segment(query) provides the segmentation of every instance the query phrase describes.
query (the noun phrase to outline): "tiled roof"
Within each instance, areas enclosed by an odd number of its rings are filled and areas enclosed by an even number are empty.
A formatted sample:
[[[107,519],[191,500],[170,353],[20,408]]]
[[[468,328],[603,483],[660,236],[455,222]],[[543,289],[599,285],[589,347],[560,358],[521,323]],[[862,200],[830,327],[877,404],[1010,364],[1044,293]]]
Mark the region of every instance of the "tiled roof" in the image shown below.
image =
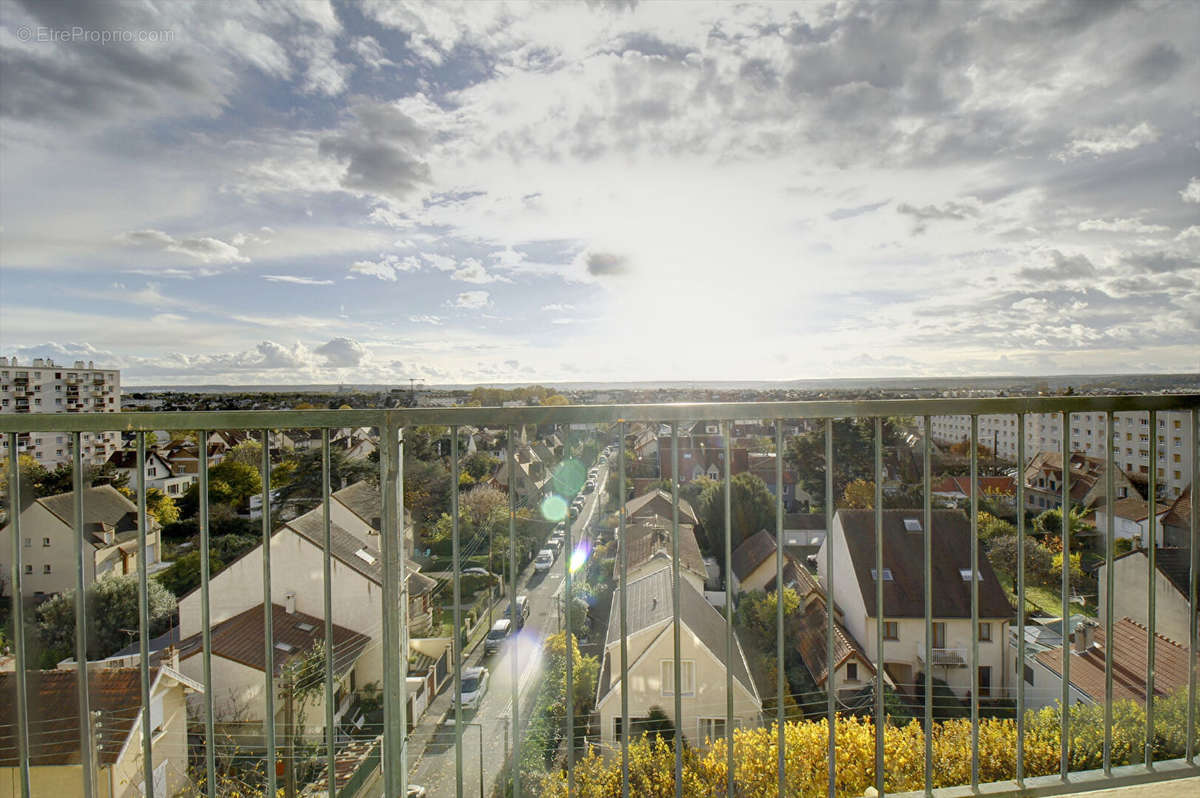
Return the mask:
[[[137,506],[109,484],[85,489],[83,499],[83,514],[85,529],[98,529],[102,526],[111,528],[116,532],[124,532],[136,529]],[[68,526],[74,526],[74,496],[73,491],[43,498],[36,500]]]
[[[366,480],[362,480],[332,493],[332,496],[349,509],[367,524],[377,531],[381,530],[382,506],[381,494],[377,487]]]
[[[732,554],[732,570],[739,581],[745,580],[749,576],[767,559],[775,555],[777,548],[774,535],[764,529],[746,539]]]
[[[1148,633],[1146,628],[1128,618],[1121,618],[1113,623],[1113,693],[1116,700],[1129,699],[1144,705],[1146,698],[1147,646]],[[1102,625],[1094,630],[1095,644],[1081,655],[1072,651],[1069,671],[1071,684],[1097,702],[1103,702],[1105,695],[1105,633]],[[1188,685],[1189,659],[1186,648],[1159,634],[1155,642],[1155,665],[1154,696],[1168,695]],[[1058,647],[1037,653],[1037,660],[1061,678],[1062,662],[1062,648]]]
[[[829,662],[826,636],[827,632],[828,615],[825,603],[821,601],[813,601],[803,612],[799,625],[795,647],[819,687],[828,678]],[[835,668],[856,652],[872,674],[876,671],[865,653],[842,624],[834,622],[834,635],[833,662]]]
[[[932,611],[935,618],[970,618],[971,580],[963,578],[962,571],[969,575],[971,536],[970,522],[962,512],[954,510],[935,510],[932,514]],[[885,616],[924,618],[924,579],[922,534],[906,530],[905,519],[924,519],[921,510],[883,510],[883,562],[885,571],[891,571],[892,579],[883,581]],[[850,557],[869,616],[875,617],[875,580],[871,573],[875,566],[875,510],[839,510],[835,520],[844,532]],[[995,575],[981,544],[977,543],[979,573],[979,618],[1009,618],[1013,610]]]
[[[993,494],[1006,495],[1013,495],[1015,491],[1015,481],[1010,477],[981,476],[976,479],[983,495]],[[972,490],[970,477],[956,476],[947,476],[931,487],[934,493],[960,493],[967,497],[971,496]]]
[[[260,604],[217,624],[213,629],[211,637],[213,654],[261,671],[265,671],[266,661],[264,646],[264,605]],[[284,606],[272,604],[272,615],[275,649],[273,658],[275,675],[279,675],[287,662],[294,657],[302,655],[324,639],[325,626],[322,619],[299,612],[289,614]],[[334,666],[335,673],[342,673],[351,666],[370,642],[370,638],[335,624],[333,630]],[[196,634],[180,644],[182,660],[199,653],[201,647],[195,644]]]
[[[784,531],[796,530],[807,531],[824,531],[826,528],[826,517],[824,513],[796,513],[792,514],[785,514],[784,519]]]
[[[633,569],[639,567],[657,556],[663,557],[669,565],[672,555],[671,526],[670,522],[662,523],[662,519],[656,519],[661,523],[655,524],[633,524],[625,527],[625,537],[628,542],[628,568]],[[703,577],[708,574],[692,526],[681,522],[679,526],[679,534],[680,562],[683,568],[690,570]]]
[[[648,511],[668,519],[672,518],[671,509],[672,498],[670,493],[660,488],[629,500],[626,504],[624,510],[627,518],[635,518],[647,512],[650,504],[656,500],[660,500],[666,504],[664,509],[661,513],[651,509]],[[679,503],[679,514],[681,523],[686,521],[699,526],[699,520],[691,504],[681,497]]]
[[[627,587],[628,601],[627,630],[630,637],[640,631],[672,619],[672,590],[671,569],[665,568],[631,581]],[[726,643],[726,621],[687,580],[680,579],[680,624],[691,630],[719,661],[725,663]],[[756,694],[735,630],[734,643],[734,662],[726,665],[731,669],[734,678],[741,682],[751,694]],[[618,642],[620,631],[620,589],[613,593],[605,648]]]
[[[1162,519],[1162,525],[1190,529],[1191,522],[1190,520],[1192,508],[1191,489],[1188,485],[1171,505],[1167,513]]]
[[[79,764],[80,760],[79,705],[77,669],[40,671],[32,670],[26,673],[29,714],[28,722],[31,766]],[[99,752],[101,764],[113,765],[140,711],[140,672],[138,668],[95,669],[88,674],[90,709],[100,712],[101,735],[111,742]],[[18,764],[18,741],[14,731],[16,724],[16,702],[8,697],[16,695],[16,678],[12,672],[0,672],[0,694],[6,697],[0,701],[0,767],[15,768]],[[157,676],[158,668],[150,670],[151,685]]]
[[[330,540],[332,557],[379,585],[383,583],[383,565],[381,553],[375,548],[364,543],[352,533],[331,521]],[[324,549],[324,509],[319,506],[313,510],[286,523],[286,527],[292,530],[319,548]],[[418,595],[430,591],[437,583],[417,571],[416,567],[409,563],[406,570],[409,592]]]

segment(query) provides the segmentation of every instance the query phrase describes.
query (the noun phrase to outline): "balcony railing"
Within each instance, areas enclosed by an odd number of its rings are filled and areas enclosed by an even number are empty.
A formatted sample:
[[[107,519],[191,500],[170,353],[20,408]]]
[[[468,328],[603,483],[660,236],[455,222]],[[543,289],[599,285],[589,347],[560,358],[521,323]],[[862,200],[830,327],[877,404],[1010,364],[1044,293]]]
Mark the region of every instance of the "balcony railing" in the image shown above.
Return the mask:
[[[928,652],[929,661],[935,667],[967,667],[969,663],[969,654],[967,649],[953,648],[940,648],[936,647],[927,652],[918,647],[916,654],[917,660],[924,663]]]
[[[1197,759],[1197,505],[1193,500],[1190,509],[1186,603],[1191,614],[1187,641],[1186,707],[1173,717],[1156,717],[1154,698],[1148,698],[1134,749],[1114,745],[1114,480],[1117,471],[1110,451],[1106,472],[1104,533],[1107,583],[1101,741],[1090,770],[1072,766],[1081,729],[1073,729],[1073,712],[1059,711],[1056,767],[1024,750],[1033,716],[1028,707],[1026,679],[1015,678],[1015,714],[1011,775],[992,761],[982,762],[980,731],[982,697],[997,695],[997,684],[984,684],[981,691],[981,645],[1000,646],[1010,636],[998,633],[980,641],[980,578],[969,581],[971,645],[966,649],[939,649],[932,646],[934,613],[931,417],[970,415],[970,574],[979,572],[979,416],[1015,415],[1018,463],[1026,463],[1026,414],[1058,414],[1067,430],[1072,413],[1105,413],[1111,430],[1113,413],[1148,413],[1151,426],[1160,412],[1185,412],[1191,418],[1192,496],[1200,495],[1200,395],[523,407],[201,412],[0,416],[0,432],[17,448],[18,434],[35,431],[67,433],[73,457],[73,520],[79,554],[74,559],[76,597],[86,586],[84,552],[91,550],[84,524],[82,434],[118,429],[135,434],[137,487],[138,667],[142,696],[138,714],[143,784],[139,785],[149,797],[160,783],[154,769],[147,552],[148,516],[144,483],[147,432],[195,433],[200,441],[212,430],[249,430],[265,441],[272,430],[314,429],[320,432],[323,572],[320,576],[325,640],[333,640],[331,431],[346,428],[377,431],[382,509],[379,559],[382,573],[377,610],[384,653],[381,672],[382,724],[379,726],[382,793],[389,797],[407,795],[410,752],[406,559],[412,554],[402,532],[406,430],[433,425],[449,426],[450,474],[455,486],[461,471],[459,431],[466,426],[504,428],[507,442],[515,441],[521,428],[560,424],[568,456],[582,426],[605,429],[604,436],[617,442],[617,495],[626,498],[626,440],[632,423],[667,424],[673,472],[679,473],[680,425],[697,420],[717,424],[722,451],[723,529],[707,531],[722,546],[724,586],[732,587],[733,519],[730,426],[735,422],[754,422],[775,428],[775,540],[784,540],[783,452],[785,424],[806,419],[824,432],[825,529],[832,540],[838,496],[835,493],[835,419],[865,418],[873,421],[874,572],[884,574],[884,418],[915,417],[924,437],[919,441],[923,506],[911,509],[910,545],[921,548],[924,661],[939,665],[950,655],[970,666],[965,741],[970,746],[969,774],[962,783],[977,791],[986,779],[989,794],[1047,794],[1200,775]],[[665,750],[650,748],[661,783],[669,784],[675,795],[857,795],[868,785],[883,792],[922,790],[929,795],[950,783],[935,762],[933,668],[924,668],[923,678],[906,686],[921,689],[913,720],[924,730],[920,733],[919,765],[896,763],[885,757],[885,738],[895,723],[887,719],[884,689],[874,689],[869,702],[849,710],[838,689],[826,689],[815,710],[809,705],[806,717],[818,717],[824,764],[815,775],[793,756],[803,741],[787,732],[796,722],[785,690],[785,668],[777,666],[766,735],[751,737],[735,715],[733,666],[725,667],[721,677],[682,667],[680,482],[671,481],[669,633],[664,631],[662,694],[675,719],[705,690],[720,697],[700,723],[713,740],[706,781],[696,775],[696,757],[686,756],[689,780],[685,780],[685,747],[699,741],[681,721],[660,732],[672,746]],[[217,696],[223,686],[214,682],[208,460],[199,459],[200,653],[204,687],[197,739],[204,741],[199,776],[190,787],[192,794],[224,794],[217,759]],[[631,761],[632,736],[645,717],[631,717],[632,690],[629,690],[629,547],[624,512],[616,514],[617,670],[606,677],[620,685],[620,730],[607,751],[620,770],[607,793],[592,783],[587,794],[631,795],[646,761]],[[13,724],[0,735],[16,742],[16,780],[24,797],[36,786],[37,752],[30,747],[43,731],[31,721],[27,672],[32,660],[20,601],[27,553],[21,545],[21,512],[11,512],[9,584],[13,598],[16,698]],[[575,717],[575,700],[566,701],[562,744],[546,752],[552,778],[544,783],[523,779],[521,767],[505,770],[511,795],[578,794],[580,781],[601,766],[587,753],[596,746],[586,719]],[[508,657],[510,694],[502,718],[510,749],[491,763],[493,779],[504,761],[523,762],[529,703],[521,697],[522,675],[542,656],[521,663],[517,651]],[[476,724],[464,723],[462,636],[452,634],[453,710],[447,739],[454,749],[453,793],[464,796],[464,785],[471,778],[463,732]],[[279,754],[272,612],[263,612],[264,762],[277,763]],[[269,496],[272,462],[269,447],[262,447],[262,600],[264,608],[278,602],[272,584],[273,508]],[[339,735],[333,718],[337,682],[334,646],[325,646],[322,666],[325,714],[323,756],[327,773],[337,773]],[[464,575],[458,491],[450,488],[454,630],[463,629],[461,584]],[[88,679],[77,679],[79,751],[98,751]],[[564,596],[570,596],[587,531],[568,522],[561,572]],[[734,663],[734,590],[725,589],[718,608],[724,614],[722,644],[710,653],[725,663]],[[1061,535],[1061,617],[1073,615],[1070,533]],[[873,760],[839,757],[840,735],[865,730],[873,737]],[[1026,608],[1025,514],[1018,514],[1015,588],[1017,607]],[[825,611],[822,633],[826,663],[847,634],[840,626],[850,617]],[[516,574],[517,479],[508,479],[509,574]],[[74,633],[75,663],[87,661],[88,618],[85,602],[76,600]],[[1071,645],[1062,645],[1060,703],[1066,707],[1075,701]],[[100,759],[82,755],[78,760],[84,796],[104,792],[97,786]],[[825,544],[823,596],[838,596],[836,546]],[[888,578],[872,580],[866,614],[883,619]],[[884,666],[884,624],[878,622],[868,657],[876,673],[896,674]],[[786,661],[784,601],[775,601],[776,664]],[[22,507],[20,474],[14,458],[9,465],[9,507]],[[786,584],[783,546],[775,548],[774,572],[767,589],[778,590]],[[1144,679],[1147,696],[1155,696],[1155,645],[1147,645]],[[1156,640],[1156,593],[1153,578],[1147,602],[1147,641]],[[1015,661],[1005,660],[1008,677],[1028,660],[1025,634],[1017,635]],[[264,767],[261,794],[275,796],[282,785],[274,767]],[[1155,503],[1155,474],[1149,474],[1148,519],[1153,532],[1161,502]],[[565,685],[575,684],[575,657],[564,656]],[[1173,746],[1169,757],[1155,755],[1163,747],[1164,722]],[[771,773],[762,774],[762,753],[773,746]],[[1072,474],[1060,486],[1063,506],[1069,506]],[[480,726],[480,790],[483,792],[484,727]],[[1024,480],[1016,479],[1016,507],[1024,507]],[[508,579],[505,588],[508,601],[516,601],[517,579]],[[513,445],[506,446],[508,474],[517,469]],[[1149,574],[1155,574],[1155,549],[1148,550]],[[746,744],[761,745],[757,756],[746,757]],[[567,652],[574,635],[567,610]],[[1069,460],[1069,436],[1063,436],[1063,460]]]

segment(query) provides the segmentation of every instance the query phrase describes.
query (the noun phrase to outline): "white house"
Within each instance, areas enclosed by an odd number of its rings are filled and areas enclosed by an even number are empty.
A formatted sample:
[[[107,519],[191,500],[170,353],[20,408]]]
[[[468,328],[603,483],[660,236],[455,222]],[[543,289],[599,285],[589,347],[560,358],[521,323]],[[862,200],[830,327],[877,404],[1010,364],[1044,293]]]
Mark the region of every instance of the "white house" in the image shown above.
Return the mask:
[[[35,796],[58,796],[79,795],[82,783],[77,670],[73,668],[26,673],[29,713],[31,794]],[[136,668],[89,669],[90,708],[97,713],[103,745],[96,754],[96,798],[120,798],[144,794],[140,671]],[[150,669],[150,708],[152,769],[155,795],[173,795],[188,785],[186,693],[202,691],[202,686],[171,667],[164,665]],[[16,798],[20,793],[19,758],[15,734],[0,734],[0,798]],[[0,700],[0,728],[12,729],[16,721],[16,702]],[[12,672],[0,672],[0,695],[15,695],[16,679]]]
[[[1145,545],[1149,545],[1150,536],[1149,503],[1136,494],[1115,501],[1113,507],[1113,519],[1114,539],[1139,540]],[[1165,538],[1163,520],[1172,507],[1170,502],[1158,502],[1156,507],[1155,546],[1164,546]],[[1102,501],[1096,505],[1094,515],[1095,528],[1102,535],[1107,535],[1107,504]]]
[[[196,474],[175,474],[167,460],[152,449],[146,453],[144,475],[146,487],[159,490],[166,495],[173,498],[181,497],[198,478]],[[124,449],[115,452],[110,456],[108,462],[117,472],[126,476],[130,489],[137,489],[137,473],[136,450]]]
[[[26,596],[49,595],[76,588],[77,535],[74,526],[74,496],[73,492],[37,499],[28,504],[20,514],[21,558],[23,564],[22,594]],[[83,499],[84,541],[85,545],[84,568],[85,586],[107,576],[136,573],[138,553],[137,506],[109,484],[85,489]],[[147,529],[147,565],[153,567],[159,560],[159,535],[157,522],[151,516]],[[4,579],[9,572],[10,540],[12,523],[0,530],[0,562]],[[11,588],[5,583],[3,593],[8,594]]]
[[[640,523],[625,526],[625,544],[628,548],[628,574],[630,580],[655,572],[665,566],[670,567],[673,559],[672,524],[662,523],[662,519],[647,519]],[[703,592],[707,571],[691,524],[679,523],[680,571],[681,579],[688,582],[698,591]]]
[[[601,740],[611,748],[619,742],[622,731],[621,691],[627,688],[631,732],[636,734],[653,708],[661,709],[694,745],[703,745],[705,740],[724,737],[726,726],[726,669],[733,671],[734,727],[754,727],[760,725],[762,706],[735,633],[733,660],[726,662],[726,625],[724,619],[687,580],[680,580],[680,594],[682,717],[675,719],[672,581],[669,567],[628,582],[627,642],[628,660],[627,678],[623,678],[620,637],[620,591],[614,592],[597,693],[596,712],[600,715]]]
[[[863,647],[871,662],[878,661],[877,625],[882,619],[884,642],[882,662],[889,678],[899,686],[920,684],[926,665],[926,651],[923,564],[923,512],[918,510],[883,510],[883,574],[876,574],[875,514],[874,510],[839,510],[825,544],[834,546],[834,574],[827,573],[825,547],[817,556],[819,579],[844,613],[846,629]],[[932,550],[932,662],[935,677],[943,679],[961,697],[971,691],[970,654],[972,643],[971,613],[970,522],[960,511],[933,511]],[[978,552],[979,666],[980,698],[1003,697],[1010,680],[1006,649],[1007,629],[1014,612],[981,547]],[[883,580],[884,618],[876,616],[876,576]]]
[[[1190,637],[1192,615],[1188,599],[1190,560],[1188,548],[1160,548],[1155,551],[1156,573],[1154,577],[1156,588],[1156,631],[1175,641],[1187,641]],[[1150,577],[1148,551],[1142,547],[1114,558],[1114,618],[1126,618],[1143,625],[1149,624],[1148,599]],[[1107,606],[1107,565],[1101,565],[1098,572],[1100,621],[1104,623]]]

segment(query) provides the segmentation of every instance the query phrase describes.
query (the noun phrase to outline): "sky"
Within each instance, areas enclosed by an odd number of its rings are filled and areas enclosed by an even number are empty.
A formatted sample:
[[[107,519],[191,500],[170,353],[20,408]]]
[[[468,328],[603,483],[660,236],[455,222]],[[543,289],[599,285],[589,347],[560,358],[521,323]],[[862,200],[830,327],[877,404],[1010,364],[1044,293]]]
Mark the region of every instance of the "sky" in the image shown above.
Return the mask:
[[[1200,3],[1182,1],[680,3],[676,2],[296,2],[225,3],[0,1],[0,354],[121,367],[123,384],[431,383],[716,380],[1200,371]]]

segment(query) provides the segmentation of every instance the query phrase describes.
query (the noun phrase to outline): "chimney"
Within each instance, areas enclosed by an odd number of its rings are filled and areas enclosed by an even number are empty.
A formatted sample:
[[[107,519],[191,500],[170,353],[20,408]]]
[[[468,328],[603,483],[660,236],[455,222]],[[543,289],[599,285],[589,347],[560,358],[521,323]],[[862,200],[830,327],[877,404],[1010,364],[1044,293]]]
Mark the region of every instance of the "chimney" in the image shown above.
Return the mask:
[[[285,607],[287,614],[295,614],[296,610],[296,594],[293,592],[289,592],[285,594]]]
[[[1140,533],[1133,535],[1132,540],[1132,548],[1135,550],[1142,550],[1142,537]]]
[[[1094,641],[1093,626],[1091,622],[1084,621],[1079,623],[1075,628],[1073,639],[1075,653],[1080,654],[1086,653],[1093,645]]]
[[[164,651],[162,656],[162,660],[169,667],[175,670],[179,670],[179,651],[177,647],[173,645],[169,645]]]

